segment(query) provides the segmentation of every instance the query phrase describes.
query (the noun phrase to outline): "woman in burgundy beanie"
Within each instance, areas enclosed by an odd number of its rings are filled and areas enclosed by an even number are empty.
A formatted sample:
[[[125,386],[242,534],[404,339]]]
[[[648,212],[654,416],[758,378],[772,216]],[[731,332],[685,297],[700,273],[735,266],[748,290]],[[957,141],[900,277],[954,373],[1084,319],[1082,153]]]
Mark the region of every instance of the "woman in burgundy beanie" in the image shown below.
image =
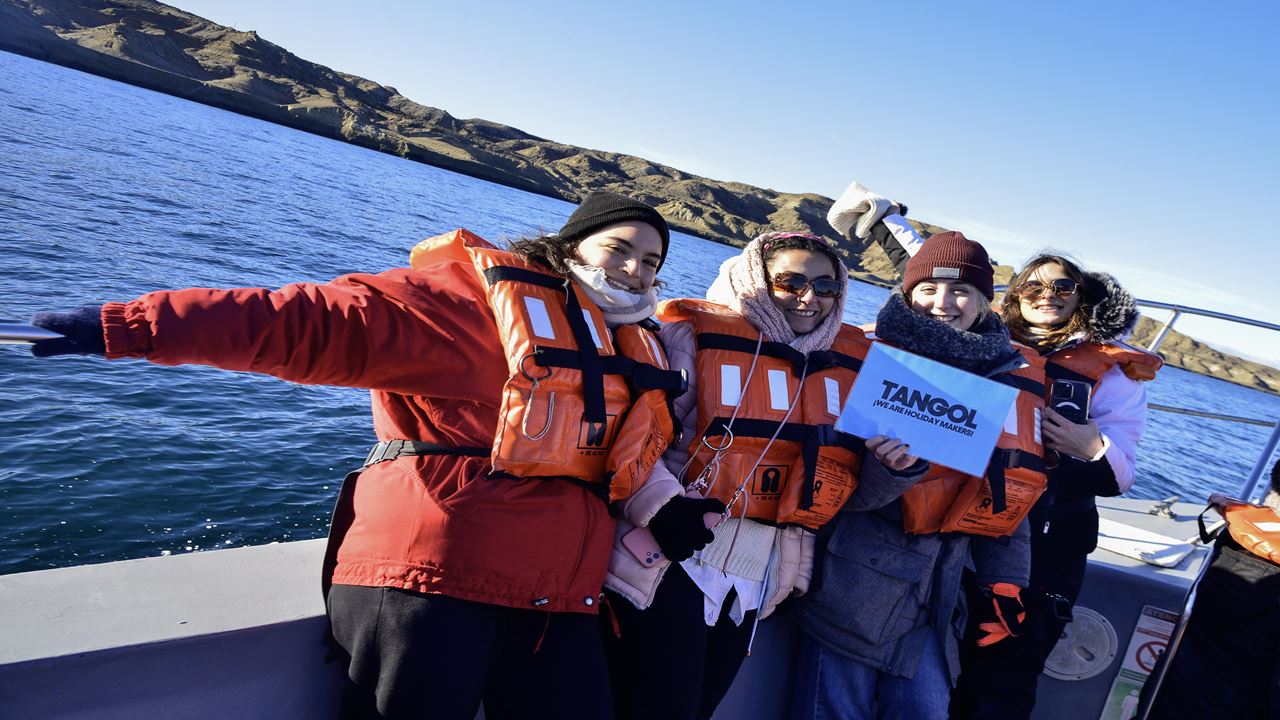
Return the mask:
[[[990,302],[994,295],[993,285],[994,271],[986,250],[981,244],[969,240],[959,231],[947,231],[929,237],[922,248],[907,262],[903,279],[903,292],[909,296],[918,284],[927,279],[944,279],[965,282],[973,286]]]
[[[974,568],[978,583],[1014,600],[1029,578],[1028,524],[1024,518],[1006,539],[951,532],[906,532],[903,495],[934,475],[902,474],[896,486],[861,487],[819,535],[820,550],[809,592],[797,599],[792,616],[801,631],[789,717],[793,720],[811,720],[817,717],[947,720],[950,695],[960,671],[960,644],[967,614],[960,582],[966,567]],[[932,235],[904,265],[903,284],[892,292],[877,316],[873,337],[896,347],[978,375],[992,376],[1023,367],[1023,356],[1011,346],[1009,331],[991,308],[994,271],[984,248],[955,231]],[[980,615],[993,607],[994,598],[984,607],[967,608]]]

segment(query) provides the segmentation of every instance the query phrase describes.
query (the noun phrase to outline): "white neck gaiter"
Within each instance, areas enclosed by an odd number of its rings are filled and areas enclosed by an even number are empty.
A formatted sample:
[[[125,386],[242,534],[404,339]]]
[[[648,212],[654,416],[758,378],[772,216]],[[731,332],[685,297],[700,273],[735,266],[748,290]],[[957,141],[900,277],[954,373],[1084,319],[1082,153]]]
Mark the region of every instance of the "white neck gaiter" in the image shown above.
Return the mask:
[[[656,310],[658,299],[656,287],[637,293],[621,289],[609,284],[605,271],[599,267],[584,265],[571,260],[566,261],[575,280],[602,311],[607,325],[611,328],[626,324],[632,324],[651,317]]]

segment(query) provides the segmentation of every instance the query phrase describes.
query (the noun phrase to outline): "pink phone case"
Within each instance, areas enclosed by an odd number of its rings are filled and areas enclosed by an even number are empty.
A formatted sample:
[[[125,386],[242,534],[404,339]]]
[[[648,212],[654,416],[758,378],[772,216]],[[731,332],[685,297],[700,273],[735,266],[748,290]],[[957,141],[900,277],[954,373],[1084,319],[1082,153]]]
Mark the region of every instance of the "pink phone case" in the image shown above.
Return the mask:
[[[637,527],[623,536],[621,540],[622,544],[629,551],[644,565],[648,567],[656,566],[659,562],[665,559],[657,543],[650,530],[646,527]]]

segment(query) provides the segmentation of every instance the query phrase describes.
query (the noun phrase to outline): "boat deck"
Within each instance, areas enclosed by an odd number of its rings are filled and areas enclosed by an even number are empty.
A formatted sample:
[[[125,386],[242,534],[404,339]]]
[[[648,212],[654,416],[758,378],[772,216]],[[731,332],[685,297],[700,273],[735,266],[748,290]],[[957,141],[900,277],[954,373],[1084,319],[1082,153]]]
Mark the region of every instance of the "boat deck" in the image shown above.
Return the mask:
[[[315,540],[40,571],[0,577],[0,716],[19,718],[129,720],[140,718],[232,718],[313,719],[333,716],[343,680],[338,663],[325,663],[326,624],[318,580],[325,541]],[[1107,617],[1121,648],[1126,646],[1145,604],[1177,612],[1206,551],[1198,547],[1173,568],[1159,568],[1101,549],[1093,554],[1080,604]],[[763,622],[755,647],[716,718],[783,718],[793,639],[789,621]],[[1104,671],[1088,679],[1071,681],[1042,677],[1037,720],[1099,717],[1122,658],[1115,648],[1071,647],[1064,652],[1107,658]],[[1102,515],[1136,529],[1115,535],[1155,532],[1181,540],[1194,538],[1198,505],[1175,504],[1175,520],[1146,514],[1153,501],[1120,499],[1107,500]]]

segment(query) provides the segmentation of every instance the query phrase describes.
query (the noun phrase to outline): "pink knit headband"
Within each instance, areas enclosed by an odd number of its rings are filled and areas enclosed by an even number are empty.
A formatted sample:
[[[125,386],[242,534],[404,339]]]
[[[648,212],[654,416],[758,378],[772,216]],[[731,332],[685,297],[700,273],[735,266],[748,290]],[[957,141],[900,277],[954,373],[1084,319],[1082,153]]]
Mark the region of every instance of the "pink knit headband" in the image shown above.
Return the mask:
[[[827,239],[811,233],[801,232],[782,232],[774,233],[762,246],[762,250],[768,250],[774,241],[797,237],[804,238],[814,241],[829,247],[833,247],[833,243]]]

